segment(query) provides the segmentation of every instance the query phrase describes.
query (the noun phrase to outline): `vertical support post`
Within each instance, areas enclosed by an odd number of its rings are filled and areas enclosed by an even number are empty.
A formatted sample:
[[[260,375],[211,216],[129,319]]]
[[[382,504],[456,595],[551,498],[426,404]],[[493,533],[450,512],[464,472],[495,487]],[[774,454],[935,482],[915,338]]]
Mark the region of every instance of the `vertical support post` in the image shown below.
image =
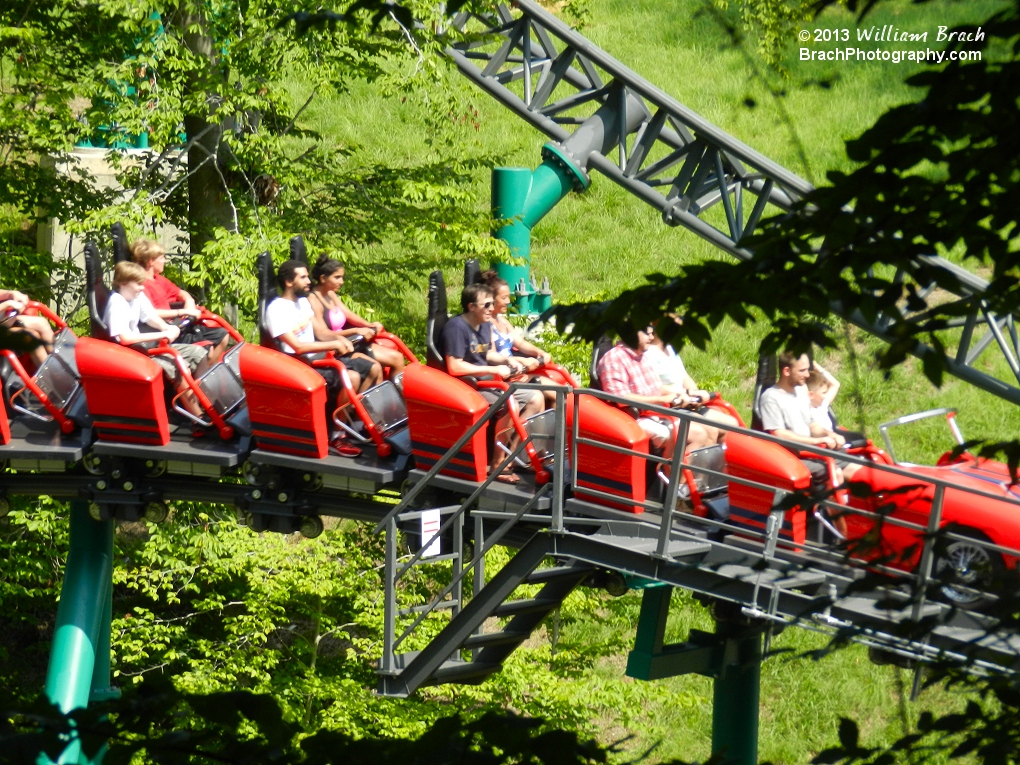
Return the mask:
[[[720,765],[757,765],[761,650],[762,632],[757,626],[734,626],[733,632],[727,641],[723,659],[714,683],[712,747],[713,754],[721,755]],[[717,635],[725,630],[721,622],[717,627]]]
[[[464,534],[464,513],[458,513],[453,525],[452,544],[453,548],[452,552],[456,555],[452,562],[452,579],[457,582],[451,594],[454,601],[458,604],[452,610],[451,619],[455,618],[464,607],[463,600],[464,592],[463,579],[461,575],[465,562],[464,557],[465,553]],[[449,658],[456,660],[461,659],[461,651],[457,648]]]
[[[532,182],[532,170],[525,168],[496,167],[491,172],[491,214],[494,222],[492,236],[506,243],[512,257],[525,261],[523,265],[515,265],[507,263],[494,263],[493,267],[510,286],[511,292],[522,277],[527,282],[530,275],[530,229],[524,222],[523,218]]]
[[[111,670],[111,634],[112,612],[112,568],[111,575],[107,582],[103,605],[104,611],[100,624],[100,631],[95,648],[95,659],[89,699],[92,703],[120,697],[120,690],[112,685]],[[113,535],[111,532],[106,538],[107,554],[112,563],[113,555]],[[113,521],[108,521],[112,528]]]
[[[566,436],[565,432],[566,424],[566,393],[563,389],[556,391],[554,419],[554,446],[553,479],[551,518],[552,524],[550,529],[554,532],[560,532],[564,531],[563,514],[564,492],[566,476],[565,472],[566,454]]]
[[[717,617],[715,634],[692,629],[686,642],[666,645],[664,641],[672,587],[649,587],[644,590],[634,649],[629,654],[626,674],[637,679],[652,680],[684,674],[699,674],[714,679],[713,704],[712,755],[719,757],[719,765],[756,765],[759,717],[760,668],[762,658],[762,621],[745,619],[731,604],[716,602]]]
[[[678,496],[679,482],[682,477],[682,464],[686,449],[686,445],[690,423],[686,417],[682,417],[678,420],[676,439],[672,461],[670,467],[671,471],[663,503],[663,510],[656,553],[657,557],[667,557],[671,535],[673,519]]]
[[[385,581],[384,600],[384,643],[380,669],[385,672],[396,672],[394,652],[396,609],[396,592],[397,525],[395,517],[389,519],[386,529],[384,576]]]
[[[109,688],[109,646],[112,587],[112,554],[113,520],[96,521],[89,517],[87,503],[80,501],[70,502],[70,542],[45,687],[46,696],[64,712],[86,707],[97,682]],[[79,762],[81,756],[79,739],[71,741],[58,760],[62,763]],[[94,761],[101,760],[102,751]]]
[[[476,516],[474,520],[474,545],[475,549],[474,556],[477,560],[473,573],[473,586],[472,597],[476,597],[481,592],[485,585],[485,557],[484,553],[486,544],[484,525],[484,519]],[[475,661],[482,649],[478,648],[471,648],[471,660]],[[480,625],[473,634],[482,634],[484,625]]]

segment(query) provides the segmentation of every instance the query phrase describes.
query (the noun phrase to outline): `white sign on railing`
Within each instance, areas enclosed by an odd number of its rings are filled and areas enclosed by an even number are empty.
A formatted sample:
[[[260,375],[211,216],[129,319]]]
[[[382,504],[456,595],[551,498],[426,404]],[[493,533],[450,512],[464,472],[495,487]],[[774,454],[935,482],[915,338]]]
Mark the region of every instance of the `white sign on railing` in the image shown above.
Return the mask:
[[[441,515],[439,509],[429,509],[423,511],[420,518],[421,526],[421,544],[424,545],[434,536],[441,526]],[[422,558],[437,556],[441,554],[441,537],[436,537],[422,552]]]

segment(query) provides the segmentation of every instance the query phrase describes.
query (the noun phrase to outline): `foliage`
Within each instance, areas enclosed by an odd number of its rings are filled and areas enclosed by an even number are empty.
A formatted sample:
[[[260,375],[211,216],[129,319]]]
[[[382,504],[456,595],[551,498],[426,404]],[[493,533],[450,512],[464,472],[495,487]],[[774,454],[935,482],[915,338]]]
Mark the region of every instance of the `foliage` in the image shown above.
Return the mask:
[[[1015,230],[1020,174],[1017,158],[1016,83],[1020,66],[1017,44],[1020,5],[1015,3],[983,22],[985,59],[976,63],[952,62],[911,77],[907,83],[927,90],[922,100],[895,107],[846,148],[850,159],[863,164],[850,173],[830,172],[830,185],[815,190],[790,214],[767,220],[760,233],[744,242],[755,254],[749,261],[707,262],[682,268],[677,275],[649,275],[647,284],[600,303],[576,303],[552,309],[562,327],[572,323],[577,333],[590,338],[621,324],[641,325],[670,311],[684,315],[683,327],[669,327],[675,338],[702,347],[726,318],[745,328],[764,317],[772,324],[762,349],[836,347],[838,339],[828,319],[832,302],[873,320],[880,310],[894,314],[886,332],[894,339],[878,355],[885,370],[903,362],[915,343],[924,339],[936,350],[924,358],[924,372],[936,386],[941,383],[947,359],[945,348],[951,322],[973,309],[974,298],[924,299],[924,291],[936,282],[949,290],[959,286],[960,279],[952,270],[923,259],[926,254],[959,252],[973,266],[992,269],[992,287],[983,297],[989,309],[1000,315],[1020,307]],[[899,317],[893,309],[905,301],[906,309]]]
[[[158,763],[209,762],[254,765],[265,763],[316,765],[343,763],[374,765],[417,763],[463,763],[467,765],[605,763],[613,751],[570,732],[548,727],[542,720],[490,713],[468,722],[457,715],[436,720],[421,736],[401,738],[356,737],[346,733],[322,730],[304,738],[286,720],[283,710],[272,697],[243,690],[201,695],[181,692],[166,680],[148,680],[117,700],[99,703],[65,716],[41,698],[18,711],[5,709],[0,718],[0,763],[21,763],[34,760],[37,753],[44,750],[55,762],[71,737],[79,736],[84,754],[91,760],[100,749],[108,747],[102,760],[111,765],[133,762],[139,752]]]
[[[918,718],[915,731],[903,736],[890,746],[868,746],[862,741],[857,723],[849,718],[842,718],[839,725],[839,745],[822,750],[812,761],[817,765],[853,764],[870,765],[891,765],[898,762],[917,762],[948,755],[950,759],[971,759],[988,763],[1015,762],[1020,752],[1020,730],[1016,727],[1020,712],[1020,691],[1014,678],[999,676],[976,678],[971,675],[950,670],[946,674],[937,673],[938,682],[960,691],[967,690],[971,697],[961,709],[940,716],[924,712]]]
[[[496,249],[486,232],[488,220],[466,203],[464,187],[470,171],[488,158],[465,156],[447,134],[457,130],[469,108],[451,93],[437,55],[445,38],[436,37],[432,6],[412,3],[406,7],[427,24],[413,31],[388,11],[370,27],[355,13],[343,24],[309,30],[298,39],[289,20],[304,7],[299,3],[188,0],[169,12],[159,3],[107,0],[83,4],[65,0],[15,1],[0,8],[0,35],[5,51],[0,67],[0,211],[0,250],[5,252],[0,282],[39,286],[43,296],[48,289],[48,263],[26,270],[29,261],[10,257],[25,253],[32,225],[57,217],[74,236],[104,238],[110,224],[122,219],[132,237],[171,224],[190,237],[191,262],[182,261],[185,285],[208,289],[209,304],[215,311],[240,299],[242,315],[254,312],[250,264],[262,248],[282,253],[281,243],[294,233],[305,233],[313,250],[350,251],[391,238],[412,254],[402,265],[418,273],[464,255],[490,256]],[[433,138],[429,155],[365,166],[351,159],[357,145],[342,145],[306,127],[307,110],[324,97],[343,96],[359,79],[372,81],[381,94],[418,100],[436,117],[427,123]],[[143,135],[150,150],[111,149],[108,156],[122,190],[102,187],[73,154],[76,144],[92,142],[115,146],[133,141]],[[75,293],[81,282],[73,264],[62,260],[54,270],[70,279],[66,292]],[[307,82],[312,89],[302,104],[291,96],[293,78]]]

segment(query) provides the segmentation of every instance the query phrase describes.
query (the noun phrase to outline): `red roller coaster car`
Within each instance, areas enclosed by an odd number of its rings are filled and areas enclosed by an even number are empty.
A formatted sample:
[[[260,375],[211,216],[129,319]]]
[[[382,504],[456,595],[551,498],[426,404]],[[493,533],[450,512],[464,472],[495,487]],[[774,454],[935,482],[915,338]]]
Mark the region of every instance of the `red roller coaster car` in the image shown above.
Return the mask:
[[[785,512],[779,537],[795,550],[810,543],[845,542],[852,556],[870,564],[907,572],[917,569],[926,535],[941,529],[945,537],[939,542],[933,574],[947,582],[941,589],[947,601],[969,607],[986,601],[984,591],[1001,571],[1015,568],[1020,548],[1020,487],[1013,483],[1006,464],[947,450],[933,466],[896,461],[888,434],[889,428],[933,417],[944,417],[957,444],[964,443],[955,421],[955,409],[938,409],[900,417],[879,427],[887,445],[884,451],[869,441],[845,453],[868,462],[854,475],[852,491],[837,491],[827,509],[821,505],[797,506]],[[809,489],[811,476],[799,457],[778,443],[754,435],[734,432],[727,436],[725,447],[710,447],[691,454],[684,475],[695,515],[722,521],[761,534],[775,505],[776,489],[789,492]],[[726,479],[730,475],[771,487],[757,488]],[[838,531],[835,517],[843,518],[845,534]]]

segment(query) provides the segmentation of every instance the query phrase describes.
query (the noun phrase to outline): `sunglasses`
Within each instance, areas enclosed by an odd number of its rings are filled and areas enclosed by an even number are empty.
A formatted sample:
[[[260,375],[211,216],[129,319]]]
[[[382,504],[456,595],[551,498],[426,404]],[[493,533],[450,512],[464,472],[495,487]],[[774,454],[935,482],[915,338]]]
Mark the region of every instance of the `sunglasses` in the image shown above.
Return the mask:
[[[490,300],[483,303],[475,303],[484,309],[490,309],[494,307],[494,301]]]

